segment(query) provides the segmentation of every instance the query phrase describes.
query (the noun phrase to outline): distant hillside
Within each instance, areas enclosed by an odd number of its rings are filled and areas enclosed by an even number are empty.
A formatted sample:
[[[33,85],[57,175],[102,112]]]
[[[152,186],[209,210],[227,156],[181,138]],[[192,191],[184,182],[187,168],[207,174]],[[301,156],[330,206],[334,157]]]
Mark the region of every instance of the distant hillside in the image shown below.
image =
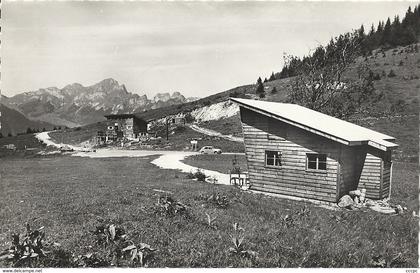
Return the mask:
[[[372,51],[372,55],[365,57],[359,57],[348,69],[344,74],[349,81],[355,80],[357,76],[356,71],[356,67],[361,64],[365,64],[374,74],[374,86],[377,91],[383,93],[382,99],[377,103],[370,105],[372,111],[369,116],[376,116],[410,114],[414,114],[418,112],[418,91],[420,87],[419,79],[420,77],[420,52],[414,48],[420,48],[420,43],[407,46],[394,48],[386,50],[378,49]],[[285,102],[294,80],[294,76],[265,82],[263,84],[265,92],[265,98],[259,98],[256,93],[257,84],[252,84],[237,87],[191,102],[138,113],[143,117],[147,119],[156,119],[171,115],[175,115],[179,113],[187,113],[199,108],[225,101],[232,97],[237,97],[258,99],[279,102]],[[393,72],[390,76],[391,69]]]
[[[350,36],[351,34],[355,34],[352,43],[358,46],[360,56],[368,56],[372,55],[373,51],[379,48],[387,49],[401,46],[405,46],[419,42],[420,32],[420,5],[416,5],[413,10],[409,7],[403,19],[396,16],[392,19],[388,17],[386,21],[379,21],[376,27],[373,24],[368,31],[363,25],[357,30],[352,33],[346,33],[334,38],[324,47],[325,51],[325,55],[331,56],[337,53],[337,44],[345,45],[345,38]],[[311,55],[302,57],[296,56],[287,56],[285,64],[280,72],[272,73],[270,77],[264,81],[267,81],[295,76],[299,73],[299,68],[314,61],[318,56],[317,49]]]
[[[2,104],[0,104],[1,118],[1,129],[0,131],[4,138],[9,134],[15,135],[26,132],[28,128],[29,128],[41,131],[45,128],[47,130],[51,130],[54,126],[46,122],[42,122],[38,121],[30,120],[24,116],[24,115],[17,111],[9,108]]]
[[[418,118],[419,110],[418,91],[420,87],[420,63],[419,42],[407,44],[406,38],[401,40],[404,45],[399,45],[393,40],[389,40],[389,33],[380,37],[387,37],[380,41],[379,48],[374,49],[368,46],[370,52],[355,50],[348,60],[340,73],[340,79],[329,82],[334,86],[339,86],[337,93],[346,92],[353,83],[366,80],[375,95],[376,102],[360,100],[356,92],[364,92],[363,88],[355,89],[354,99],[350,96],[346,98],[349,102],[359,100],[360,108],[345,117],[352,122],[394,136],[400,146],[394,155],[398,160],[415,161],[418,157]],[[138,115],[148,120],[158,120],[171,115],[188,114],[203,126],[226,134],[240,135],[242,131],[237,108],[227,102],[230,97],[236,97],[281,102],[290,101],[290,96],[295,90],[297,82],[302,74],[295,73],[287,76],[283,75],[279,78],[273,73],[269,79],[251,84],[237,87],[194,101],[160,108],[137,112]],[[355,34],[345,34],[333,39],[326,47],[320,46],[313,56],[305,57],[301,60],[295,58],[292,66],[287,66],[286,70],[292,68],[298,68],[314,61],[321,61],[320,65],[312,66],[314,74],[322,78],[323,74],[321,69],[335,64],[338,54],[331,49],[347,50],[345,42],[360,43],[360,30]],[[409,11],[400,26],[409,28],[414,24],[420,24],[420,8],[416,7],[414,12]],[[87,127],[80,129],[87,131],[82,135],[86,138],[95,134],[93,127]],[[390,33],[394,33],[400,19],[394,19],[394,25]],[[361,76],[359,68],[363,67],[367,77]],[[369,34],[368,40],[377,35],[376,31]],[[413,31],[417,33],[420,29],[420,25]],[[313,89],[318,89],[315,82]],[[298,100],[293,103],[301,104]]]
[[[152,99],[148,99],[146,95],[141,96],[128,92],[125,86],[112,79],[106,79],[96,84],[85,87],[80,84],[76,83],[68,85],[61,89],[54,87],[44,88],[34,91],[22,93],[9,98],[5,97],[2,98],[2,103],[18,111],[32,119],[48,122],[54,124],[64,125],[71,127],[82,125],[104,120],[104,114],[129,113],[142,111],[171,105],[184,103],[196,99],[194,98],[186,98],[178,92],[158,94]]]
[[[346,71],[345,76],[350,80],[355,79],[357,75],[355,68],[362,63],[372,70],[374,80],[373,82],[375,89],[383,93],[381,100],[377,103],[370,105],[372,115],[355,117],[351,121],[355,123],[393,136],[397,138],[397,142],[400,146],[394,155],[398,160],[411,161],[416,161],[418,157],[418,143],[417,139],[419,106],[418,105],[418,91],[420,87],[420,53],[414,49],[420,43],[407,46],[384,50],[374,50],[371,56],[357,58],[355,63]],[[195,117],[200,118],[206,116],[199,125],[226,134],[241,136],[242,129],[238,112],[232,112],[232,105],[226,103],[230,97],[236,97],[260,99],[256,94],[257,84],[251,84],[238,87],[225,91],[191,102],[141,112],[137,114],[147,119],[158,119],[168,116],[183,113],[190,113]],[[285,102],[295,79],[294,77],[263,82],[266,97],[261,100],[280,102]],[[90,139],[95,135],[97,131],[105,128],[103,123],[95,123],[84,127],[79,130],[67,130],[61,135],[55,133],[51,134],[66,143],[76,143]]]

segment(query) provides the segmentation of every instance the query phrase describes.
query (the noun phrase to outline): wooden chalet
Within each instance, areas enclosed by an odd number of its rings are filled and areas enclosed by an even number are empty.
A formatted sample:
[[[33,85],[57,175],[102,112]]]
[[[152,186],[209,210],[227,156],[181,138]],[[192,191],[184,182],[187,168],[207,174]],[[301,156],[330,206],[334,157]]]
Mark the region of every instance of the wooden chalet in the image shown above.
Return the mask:
[[[239,105],[249,174],[250,188],[255,190],[289,196],[332,202],[337,202],[340,197],[355,189],[366,189],[366,196],[373,199],[382,199],[390,196],[392,173],[391,151],[398,146],[393,137],[338,119],[298,105],[254,100],[230,98]]]
[[[113,114],[109,115],[104,115],[107,120],[106,140],[114,140],[120,138],[126,138],[137,139],[142,137],[147,136],[147,124],[148,122],[135,114]]]

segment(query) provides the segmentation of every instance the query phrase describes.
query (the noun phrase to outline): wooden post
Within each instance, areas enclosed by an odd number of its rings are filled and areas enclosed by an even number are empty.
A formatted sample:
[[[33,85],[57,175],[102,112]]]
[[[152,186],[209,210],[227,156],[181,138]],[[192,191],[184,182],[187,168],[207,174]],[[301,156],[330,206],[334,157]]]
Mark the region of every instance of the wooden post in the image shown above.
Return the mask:
[[[389,189],[388,200],[392,199],[391,198],[392,182],[392,173],[393,163],[391,160],[390,172],[389,185]]]
[[[168,126],[169,128],[168,123],[168,118],[166,118],[166,140],[168,141],[169,137]]]

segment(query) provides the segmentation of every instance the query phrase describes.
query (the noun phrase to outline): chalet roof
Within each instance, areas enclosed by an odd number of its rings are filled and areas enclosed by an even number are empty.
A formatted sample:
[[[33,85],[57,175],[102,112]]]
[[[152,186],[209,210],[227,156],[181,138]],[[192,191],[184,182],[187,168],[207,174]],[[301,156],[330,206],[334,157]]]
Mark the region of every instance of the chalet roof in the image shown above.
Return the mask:
[[[272,117],[292,125],[350,146],[366,144],[373,147],[386,151],[399,146],[394,143],[395,138],[354,124],[310,109],[294,104],[271,102],[246,99],[231,98],[231,101],[238,103],[242,107],[264,115]]]

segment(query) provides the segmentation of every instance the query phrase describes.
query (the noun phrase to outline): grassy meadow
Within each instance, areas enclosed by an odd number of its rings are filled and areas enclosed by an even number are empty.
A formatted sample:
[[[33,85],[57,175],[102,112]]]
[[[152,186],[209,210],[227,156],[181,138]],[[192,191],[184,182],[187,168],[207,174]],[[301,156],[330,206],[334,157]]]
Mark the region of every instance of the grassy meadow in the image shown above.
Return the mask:
[[[408,212],[402,215],[390,216],[368,211],[329,210],[307,203],[292,201],[241,191],[233,187],[194,181],[186,178],[186,174],[173,170],[161,170],[149,162],[155,157],[137,158],[117,158],[95,159],[60,156],[34,159],[26,158],[0,159],[0,250],[10,246],[10,233],[15,232],[24,233],[24,223],[28,222],[34,227],[45,226],[46,240],[61,243],[58,259],[50,259],[42,266],[78,266],[74,261],[78,256],[93,253],[105,255],[92,232],[100,223],[111,223],[124,228],[134,243],[145,243],[158,250],[145,262],[148,267],[371,267],[377,266],[398,267],[417,267],[418,231],[418,218],[412,216],[411,212],[418,209],[417,164],[395,162],[392,201],[408,207]],[[186,205],[186,211],[172,215],[163,215],[155,212],[159,196],[169,196]],[[257,256],[246,256],[227,252],[232,245],[233,223],[238,223],[245,231],[242,249],[258,252]],[[221,206],[208,197],[217,194],[228,200]],[[199,160],[189,159],[197,163],[206,159],[214,163],[214,158],[207,156]],[[225,164],[231,166],[231,158],[224,157]],[[209,224],[206,213],[215,220]],[[109,262],[101,266],[110,266]],[[216,171],[222,166],[215,166]]]

